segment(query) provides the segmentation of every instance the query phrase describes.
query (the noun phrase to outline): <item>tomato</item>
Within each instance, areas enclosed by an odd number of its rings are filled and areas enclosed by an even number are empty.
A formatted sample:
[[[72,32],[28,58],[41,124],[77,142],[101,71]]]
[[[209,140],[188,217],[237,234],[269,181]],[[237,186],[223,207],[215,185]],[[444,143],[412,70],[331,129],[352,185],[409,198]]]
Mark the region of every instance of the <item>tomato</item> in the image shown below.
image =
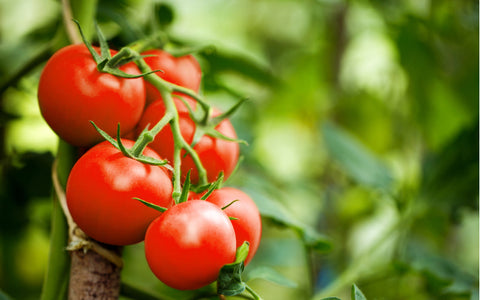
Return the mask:
[[[236,247],[235,232],[229,219],[225,213],[214,204],[201,200],[191,200],[174,206],[166,211],[149,226],[145,238],[145,252],[147,261],[152,271],[160,281],[173,288],[183,290],[197,289],[216,281],[222,266],[235,260]]]
[[[121,133],[127,133],[134,129],[140,118],[145,105],[145,86],[143,78],[131,79],[122,78],[106,73],[98,72],[96,63],[84,44],[67,46],[56,52],[49,60],[41,73],[38,90],[38,100],[41,113],[48,124],[57,135],[74,146],[90,146],[102,140],[102,138],[89,121],[94,121],[98,126],[109,134],[115,136],[118,122],[121,126]],[[128,74],[140,74],[135,64],[130,63],[119,68]],[[111,50],[112,55],[117,52]]]
[[[125,156],[116,148],[106,141],[91,148],[77,161],[72,169],[67,182],[66,191],[67,205],[74,220],[81,229],[89,236],[96,240],[106,244],[121,245],[133,244],[142,241],[148,225],[162,213],[148,207],[132,197],[136,197],[163,207],[169,207],[173,205],[171,176],[165,168],[141,163]],[[147,147],[142,154],[159,159],[158,155],[152,150]],[[129,140],[122,140],[126,147],[132,147],[134,142]]]
[[[257,251],[261,238],[262,226],[260,213],[255,203],[247,194],[240,190],[232,187],[225,187],[216,190],[205,200],[216,205],[221,208],[225,207],[233,201],[238,200],[226,208],[224,211],[228,216],[236,218],[231,220],[236,236],[236,248],[240,247],[244,241],[248,241],[250,245],[249,249],[249,253],[245,261],[245,266],[249,263]]]
[[[204,135],[193,148],[197,153],[207,173],[209,183],[215,181],[221,171],[224,172],[225,179],[229,177],[233,171],[238,161],[239,155],[239,147],[238,143],[215,138],[207,135]],[[173,163],[174,146],[173,135],[169,124],[158,133],[154,140],[149,146],[156,151],[161,156]],[[165,106],[163,101],[155,101],[146,109],[137,129],[137,133],[141,132],[147,125],[151,128],[162,118],[165,113]],[[179,109],[179,118],[180,130],[184,139],[190,144],[192,144],[196,126],[186,109]],[[190,155],[186,156],[182,155],[181,168],[183,176],[191,169],[191,179],[194,184],[198,182],[198,172]],[[217,125],[216,129],[224,135],[231,138],[237,138],[236,133],[230,121],[227,118]],[[175,99],[177,107],[180,100]],[[220,114],[215,110],[213,116]]]
[[[152,70],[159,70],[163,71],[155,73],[165,80],[172,83],[192,90],[198,93],[200,86],[202,74],[200,65],[193,55],[188,55],[177,57],[172,56],[171,54],[163,50],[158,49],[154,49],[143,52],[142,55],[151,55],[144,58],[145,62],[149,65]],[[146,87],[147,105],[153,102],[159,98],[161,98],[159,91],[150,83],[146,82]],[[188,97],[184,96],[191,105],[195,106],[195,102]]]

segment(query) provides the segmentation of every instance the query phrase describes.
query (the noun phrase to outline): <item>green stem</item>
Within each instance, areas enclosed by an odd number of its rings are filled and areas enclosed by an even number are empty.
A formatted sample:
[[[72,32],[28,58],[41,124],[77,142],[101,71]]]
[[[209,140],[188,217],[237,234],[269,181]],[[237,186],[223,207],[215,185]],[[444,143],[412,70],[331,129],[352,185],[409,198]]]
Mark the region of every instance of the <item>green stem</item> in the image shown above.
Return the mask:
[[[246,289],[252,296],[255,300],[262,300],[261,296],[256,293],[252,288],[247,285],[246,284]]]
[[[154,140],[154,137],[162,130],[164,126],[170,122],[173,118],[173,115],[169,112],[167,112],[162,118],[152,129],[144,131],[139,137],[139,138],[135,144],[132,149],[132,154],[136,157],[140,156],[147,145]]]
[[[196,100],[196,102],[200,104],[202,108],[208,116],[210,109],[210,105],[199,95],[192,90],[181,86],[175,85],[172,84],[171,87],[173,91],[173,92],[177,92],[183,94],[184,94]]]
[[[157,33],[144,39],[139,40],[127,46],[127,48],[128,48],[139,53],[140,53],[152,48],[161,48],[167,43],[168,39],[165,33],[160,31],[157,32]]]
[[[72,16],[83,26],[84,33],[87,39],[91,40],[95,30],[94,29],[98,0],[69,0],[72,12]],[[71,20],[64,20],[70,23],[68,24],[73,24]],[[78,42],[81,43],[81,38]]]
[[[143,78],[156,87],[160,93],[164,102],[166,109],[166,115],[169,115],[170,121],[169,121],[174,140],[174,192],[173,194],[175,201],[178,201],[181,194],[181,150],[184,149],[191,156],[198,171],[199,181],[200,186],[208,183],[207,174],[198,155],[190,144],[186,142],[181,133],[179,121],[179,115],[171,94],[178,87],[164,80],[158,76],[150,73]],[[142,73],[148,73],[152,71],[143,59],[137,61],[137,64]],[[159,123],[164,122],[163,118]]]
[[[58,199],[55,195],[53,198],[52,223],[49,259],[45,279],[42,290],[41,300],[66,299],[69,276],[70,258],[68,252],[64,249],[68,243],[68,226],[61,206]],[[57,155],[57,161],[56,168],[53,172],[53,176],[57,176],[60,183],[64,188],[70,170],[73,165],[76,156],[73,147],[60,139]]]

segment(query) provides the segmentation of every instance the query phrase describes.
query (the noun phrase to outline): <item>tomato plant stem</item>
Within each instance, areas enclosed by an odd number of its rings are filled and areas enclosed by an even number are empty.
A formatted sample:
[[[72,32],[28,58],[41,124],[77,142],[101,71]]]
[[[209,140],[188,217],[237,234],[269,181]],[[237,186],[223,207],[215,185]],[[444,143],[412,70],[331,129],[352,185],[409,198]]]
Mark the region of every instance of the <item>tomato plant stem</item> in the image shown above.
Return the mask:
[[[246,286],[245,285],[246,289],[252,296],[255,300],[262,300],[262,299],[252,288],[247,285]]]
[[[181,150],[184,149],[191,157],[198,171],[199,181],[200,186],[208,183],[206,171],[198,155],[191,145],[185,141],[181,133],[179,121],[179,115],[172,97],[172,92],[176,90],[184,90],[179,87],[164,80],[155,74],[150,74],[151,70],[144,60],[142,59],[135,61],[142,73],[149,73],[144,78],[158,89],[163,99],[171,128],[174,140],[174,183],[173,196],[176,202],[178,201],[181,194]],[[155,130],[155,134],[159,132],[167,119],[163,118],[153,127],[152,131]],[[188,91],[189,94],[196,94],[192,91]],[[204,105],[209,106],[205,102]],[[200,97],[196,96],[195,99]]]
[[[136,157],[137,157],[142,154],[143,151],[148,144],[153,141],[156,135],[162,130],[164,126],[170,122],[173,118],[173,116],[170,112],[166,112],[164,116],[162,118],[151,130],[147,130],[141,133],[138,140],[137,141],[132,149],[132,154]]]

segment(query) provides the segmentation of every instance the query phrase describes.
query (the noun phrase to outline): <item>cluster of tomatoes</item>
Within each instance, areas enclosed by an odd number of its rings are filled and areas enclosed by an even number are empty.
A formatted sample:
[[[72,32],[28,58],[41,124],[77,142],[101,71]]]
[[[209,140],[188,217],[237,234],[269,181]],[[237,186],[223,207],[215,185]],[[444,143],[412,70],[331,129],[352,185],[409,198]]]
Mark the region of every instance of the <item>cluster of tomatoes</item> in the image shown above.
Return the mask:
[[[71,169],[66,188],[66,196],[69,211],[77,225],[90,237],[100,242],[115,245],[131,245],[145,240],[145,254],[151,270],[162,282],[176,289],[197,289],[215,281],[223,265],[231,263],[235,260],[236,249],[246,241],[251,245],[245,265],[251,260],[257,249],[261,234],[261,222],[258,208],[248,195],[236,188],[224,187],[214,190],[204,199],[205,192],[189,192],[187,201],[176,203],[172,196],[173,186],[172,171],[164,166],[148,164],[127,156],[110,141],[102,141],[102,137],[92,125],[91,120],[108,135],[115,136],[119,126],[120,142],[126,148],[134,147],[136,139],[143,130],[154,126],[165,114],[166,106],[159,91],[143,78],[124,78],[100,71],[91,51],[102,52],[98,47],[89,48],[84,44],[68,46],[57,51],[46,64],[40,77],[38,93],[39,106],[43,117],[56,134],[68,143],[86,150]],[[153,70],[162,70],[157,75],[169,82],[198,92],[202,75],[198,61],[191,55],[175,57],[162,50],[157,49],[144,52],[144,60]],[[214,182],[222,172],[227,179],[238,162],[239,147],[237,142],[203,134],[193,147],[207,173],[209,182]],[[154,140],[143,149],[143,156],[174,162],[174,137],[169,123],[155,136]],[[187,105],[195,109],[197,102],[185,95],[174,95],[181,133],[187,144],[193,142],[197,124],[192,117]],[[181,175],[189,173],[193,186],[199,182],[197,168],[190,156],[182,152],[181,161]],[[223,135],[232,139],[236,138],[235,130],[228,119],[224,119],[214,128]],[[140,74],[138,67],[131,61],[119,67],[121,71],[130,74]],[[166,208],[165,212],[160,212],[134,199],[139,198],[149,203]],[[110,55],[116,55],[116,51],[110,49]],[[220,114],[214,108],[213,116]]]

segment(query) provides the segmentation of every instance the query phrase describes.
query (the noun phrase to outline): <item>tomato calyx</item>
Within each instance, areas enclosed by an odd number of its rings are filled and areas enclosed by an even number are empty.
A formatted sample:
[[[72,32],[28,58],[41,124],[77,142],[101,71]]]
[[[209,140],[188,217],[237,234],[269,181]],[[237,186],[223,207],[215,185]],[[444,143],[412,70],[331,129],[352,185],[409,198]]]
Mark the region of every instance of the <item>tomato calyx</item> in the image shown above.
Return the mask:
[[[240,294],[245,291],[245,290],[249,292],[253,299],[259,300],[263,299],[255,292],[243,281],[242,276],[245,266],[245,261],[248,255],[249,251],[249,244],[246,240],[241,246],[237,248],[235,261],[232,263],[224,265],[221,269],[217,281],[217,294],[228,296],[234,296]]]
[[[243,144],[248,145],[246,141],[239,139],[231,138],[223,134],[217,130],[215,128],[223,121],[230,118],[241,106],[244,103],[249,99],[245,98],[242,98],[229,109],[226,111],[216,116],[212,117],[212,108],[209,106],[201,106],[204,111],[200,113],[193,111],[188,103],[182,99],[186,106],[192,119],[196,123],[196,127],[192,143],[192,147],[196,145],[200,140],[203,135],[207,135],[215,138],[224,140]]]
[[[104,139],[121,151],[124,156],[131,158],[143,163],[152,165],[163,166],[170,170],[174,169],[169,165],[167,160],[161,160],[148,156],[141,154],[147,145],[149,140],[154,140],[150,136],[150,132],[145,131],[144,135],[137,139],[133,147],[129,149],[124,146],[121,140],[120,131],[120,124],[118,124],[117,131],[117,135],[116,140],[107,133],[101,129],[91,120],[91,123]]]
[[[78,28],[83,41],[85,45],[88,49],[97,65],[97,70],[100,72],[112,74],[112,75],[124,78],[138,78],[143,77],[151,73],[162,72],[161,70],[153,70],[149,72],[138,74],[129,74],[119,69],[119,67],[130,62],[139,60],[144,57],[127,47],[122,48],[119,52],[112,57],[108,44],[105,37],[95,21],[95,26],[100,48],[100,54],[97,53],[90,42],[86,38],[81,28],[80,24],[77,20],[73,19]]]

